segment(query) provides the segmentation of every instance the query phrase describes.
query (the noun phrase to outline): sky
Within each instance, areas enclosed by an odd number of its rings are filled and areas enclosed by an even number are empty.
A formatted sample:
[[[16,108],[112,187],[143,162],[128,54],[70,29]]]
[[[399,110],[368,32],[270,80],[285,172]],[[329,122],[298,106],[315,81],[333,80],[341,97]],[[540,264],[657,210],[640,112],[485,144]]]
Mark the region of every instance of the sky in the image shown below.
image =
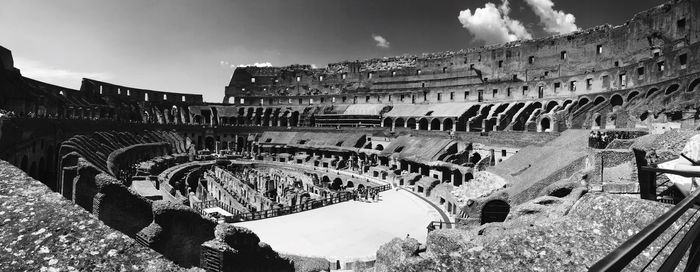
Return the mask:
[[[16,65],[26,77],[78,90],[83,76],[130,87],[173,92],[203,94],[206,102],[221,102],[234,68],[241,65],[280,66],[295,64],[310,64],[320,67],[343,60],[359,60],[378,57],[456,50],[521,39],[532,39],[584,29],[603,24],[621,25],[636,13],[663,3],[663,0],[490,0],[240,0],[122,0],[116,1],[85,0],[0,0],[0,45],[12,50]]]

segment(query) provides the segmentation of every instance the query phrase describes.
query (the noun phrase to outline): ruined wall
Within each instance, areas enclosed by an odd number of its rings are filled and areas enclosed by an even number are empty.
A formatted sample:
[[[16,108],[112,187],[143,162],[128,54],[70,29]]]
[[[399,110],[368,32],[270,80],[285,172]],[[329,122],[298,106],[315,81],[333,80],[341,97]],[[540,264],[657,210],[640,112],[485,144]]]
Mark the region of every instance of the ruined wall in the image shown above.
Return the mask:
[[[694,23],[698,16],[698,0],[675,0],[638,14],[621,26],[602,26],[569,34],[453,52],[435,53],[412,57],[396,57],[353,62],[332,63],[326,68],[314,69],[309,66],[297,65],[286,67],[237,67],[227,88],[224,103],[243,105],[305,105],[322,103],[406,103],[493,100],[513,100],[538,98],[538,90],[541,86],[546,97],[569,97],[574,94],[602,92],[648,84],[676,76],[697,71],[694,67],[697,62],[696,45],[700,28]]]

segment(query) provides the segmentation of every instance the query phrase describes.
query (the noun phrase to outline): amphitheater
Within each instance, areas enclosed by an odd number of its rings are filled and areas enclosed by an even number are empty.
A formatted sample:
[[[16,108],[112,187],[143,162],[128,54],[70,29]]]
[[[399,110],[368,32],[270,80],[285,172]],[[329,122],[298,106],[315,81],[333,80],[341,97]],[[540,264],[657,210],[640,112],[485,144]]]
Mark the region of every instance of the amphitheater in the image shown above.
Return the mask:
[[[700,0],[674,0],[639,13],[621,26],[604,25],[568,34],[457,51],[332,63],[322,69],[306,65],[236,68],[219,103],[204,102],[202,95],[150,90],[84,78],[78,91],[25,77],[14,65],[11,51],[0,46],[0,267],[4,271],[583,271],[697,270],[700,263],[700,222],[696,203],[700,203],[700,190],[695,190],[700,170],[683,159],[700,160],[700,153],[692,147],[700,126],[700,13]]]

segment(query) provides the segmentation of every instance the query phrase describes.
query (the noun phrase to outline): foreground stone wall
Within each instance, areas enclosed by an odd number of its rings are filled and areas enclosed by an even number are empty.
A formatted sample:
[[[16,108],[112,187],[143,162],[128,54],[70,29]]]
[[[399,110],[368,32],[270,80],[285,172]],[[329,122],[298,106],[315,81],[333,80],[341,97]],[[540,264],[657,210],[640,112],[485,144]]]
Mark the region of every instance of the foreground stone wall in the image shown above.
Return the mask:
[[[126,235],[109,227],[82,208],[77,206],[51,190],[40,182],[29,177],[26,173],[4,161],[0,161],[0,235],[0,247],[3,251],[0,255],[0,266],[5,271],[29,271],[52,270],[69,271],[73,270],[84,271],[185,271],[185,269],[176,265],[153,250],[141,245]],[[199,271],[199,269],[189,269],[189,271]]]
[[[426,248],[411,239],[395,239],[378,250],[375,272],[396,271],[585,271],[593,264],[657,218],[672,206],[662,203],[603,193],[585,193],[585,189],[579,188],[562,197],[545,196],[516,207],[514,214],[502,223],[494,223],[466,230],[455,229],[434,231],[429,234]],[[675,224],[627,267],[631,271],[639,271],[669,238],[680,228],[682,224]],[[653,270],[657,269],[660,263],[655,262],[649,267]],[[668,252],[661,254],[659,259],[663,260]],[[674,247],[673,241],[668,247]],[[686,219],[692,214],[686,214]]]

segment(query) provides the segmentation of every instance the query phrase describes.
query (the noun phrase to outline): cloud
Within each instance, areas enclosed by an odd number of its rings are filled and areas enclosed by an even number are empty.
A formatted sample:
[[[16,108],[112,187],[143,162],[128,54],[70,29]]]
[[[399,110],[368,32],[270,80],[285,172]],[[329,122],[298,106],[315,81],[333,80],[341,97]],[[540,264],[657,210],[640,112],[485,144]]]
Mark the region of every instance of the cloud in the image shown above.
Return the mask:
[[[259,67],[270,67],[273,65],[269,62],[265,62],[259,63],[257,62],[253,64],[240,64],[236,67],[252,67],[250,66]],[[230,66],[233,67],[233,65]]]
[[[381,36],[376,34],[372,34],[372,36],[373,40],[377,42],[376,46],[382,48],[389,48],[390,46],[390,42],[385,38]]]
[[[575,17],[573,14],[567,13],[561,10],[553,10],[554,3],[550,0],[524,0],[532,9],[536,15],[540,18],[540,22],[544,25],[544,30],[550,33],[564,34],[579,30],[575,23]]]
[[[22,75],[26,77],[53,84],[74,88],[79,88],[83,78],[88,78],[100,80],[108,80],[112,78],[111,74],[104,72],[92,72],[74,71],[52,67],[41,62],[23,58],[15,58],[15,66],[20,69]]]
[[[498,7],[492,3],[486,3],[484,7],[475,9],[473,13],[470,9],[460,11],[458,18],[463,27],[471,32],[476,40],[480,40],[484,41],[488,44],[503,43],[512,41],[532,38],[532,36],[520,21],[509,18],[510,9],[508,1],[506,0]]]

